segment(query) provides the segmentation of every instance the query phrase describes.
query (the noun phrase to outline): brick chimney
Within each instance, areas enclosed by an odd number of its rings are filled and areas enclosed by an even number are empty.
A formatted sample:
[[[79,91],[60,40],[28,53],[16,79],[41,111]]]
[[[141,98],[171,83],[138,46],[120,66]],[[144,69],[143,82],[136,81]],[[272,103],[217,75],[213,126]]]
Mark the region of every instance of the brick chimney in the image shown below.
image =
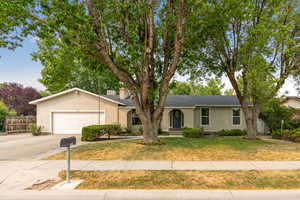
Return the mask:
[[[127,89],[123,88],[120,88],[119,91],[119,98],[122,99],[126,99],[129,95]]]
[[[116,95],[116,91],[114,90],[107,90],[107,95]]]

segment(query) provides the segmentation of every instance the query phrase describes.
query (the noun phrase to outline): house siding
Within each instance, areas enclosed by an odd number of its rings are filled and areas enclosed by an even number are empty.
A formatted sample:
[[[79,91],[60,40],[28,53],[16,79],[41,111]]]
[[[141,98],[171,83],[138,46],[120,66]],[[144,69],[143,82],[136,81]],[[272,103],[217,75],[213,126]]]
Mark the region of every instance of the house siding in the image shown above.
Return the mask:
[[[241,109],[241,121],[240,125],[233,125],[232,122],[232,109],[235,107],[204,107],[210,109],[210,117],[209,115],[210,124],[206,126],[201,125],[201,108],[203,107],[197,107],[194,114],[195,116],[195,121],[194,123],[196,128],[198,128],[203,127],[205,132],[215,132],[224,129],[246,129],[246,127],[245,120]]]
[[[284,106],[291,107],[298,110],[300,109],[300,102],[296,100],[292,99],[290,99],[286,100],[283,104]]]
[[[177,109],[183,112],[184,118],[184,127],[194,127],[194,108],[165,108],[163,114],[162,123],[161,121],[161,126],[162,130],[167,131],[169,130],[170,126],[170,118],[169,114],[171,110]]]
[[[37,103],[37,125],[42,127],[42,132],[51,132],[50,127],[51,119],[51,112],[55,110],[62,110],[91,111],[104,110],[105,114],[105,123],[118,123],[118,104],[102,99],[101,98],[99,103],[99,98],[82,92],[78,92],[74,91],[52,99]]]

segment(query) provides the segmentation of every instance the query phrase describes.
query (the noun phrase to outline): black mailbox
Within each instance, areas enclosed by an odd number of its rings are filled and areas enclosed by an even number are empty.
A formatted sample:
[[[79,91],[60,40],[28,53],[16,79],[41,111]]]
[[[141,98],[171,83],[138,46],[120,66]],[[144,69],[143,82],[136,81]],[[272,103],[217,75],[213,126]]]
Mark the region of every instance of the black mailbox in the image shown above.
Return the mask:
[[[73,137],[63,138],[60,140],[60,147],[70,147],[71,145],[75,145],[76,143],[76,137],[72,136]]]

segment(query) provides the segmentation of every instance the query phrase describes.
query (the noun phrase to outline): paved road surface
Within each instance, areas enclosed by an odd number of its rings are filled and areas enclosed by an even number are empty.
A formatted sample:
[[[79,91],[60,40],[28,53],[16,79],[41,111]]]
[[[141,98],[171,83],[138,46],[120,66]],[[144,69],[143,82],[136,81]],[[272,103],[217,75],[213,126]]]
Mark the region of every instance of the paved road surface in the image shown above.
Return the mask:
[[[20,134],[16,135],[10,135],[0,136],[0,161],[7,160],[31,160],[36,158],[48,152],[59,150],[59,142],[62,137],[66,137],[66,135],[57,135],[37,136],[33,136],[29,134]],[[80,144],[80,138],[77,134],[77,140]],[[70,136],[72,135],[67,135]]]

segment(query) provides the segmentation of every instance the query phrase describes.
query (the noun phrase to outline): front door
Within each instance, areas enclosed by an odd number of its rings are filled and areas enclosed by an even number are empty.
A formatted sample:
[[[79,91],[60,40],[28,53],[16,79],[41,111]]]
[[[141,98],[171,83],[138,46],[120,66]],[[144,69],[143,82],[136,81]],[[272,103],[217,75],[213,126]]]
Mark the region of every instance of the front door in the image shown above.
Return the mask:
[[[173,110],[173,128],[180,129],[182,124],[182,114],[180,110]]]

